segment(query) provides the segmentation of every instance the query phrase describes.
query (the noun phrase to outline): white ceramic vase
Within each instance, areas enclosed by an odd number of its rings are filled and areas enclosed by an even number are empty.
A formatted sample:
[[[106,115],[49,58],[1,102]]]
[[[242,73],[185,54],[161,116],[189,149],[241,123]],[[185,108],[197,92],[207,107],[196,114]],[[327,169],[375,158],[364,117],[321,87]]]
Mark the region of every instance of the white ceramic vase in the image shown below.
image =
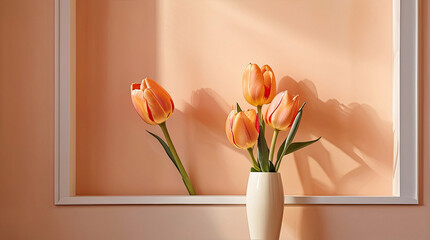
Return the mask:
[[[249,176],[246,198],[246,204],[248,223],[251,240],[279,240],[284,207],[284,197],[282,181],[279,173],[267,172],[251,172]]]

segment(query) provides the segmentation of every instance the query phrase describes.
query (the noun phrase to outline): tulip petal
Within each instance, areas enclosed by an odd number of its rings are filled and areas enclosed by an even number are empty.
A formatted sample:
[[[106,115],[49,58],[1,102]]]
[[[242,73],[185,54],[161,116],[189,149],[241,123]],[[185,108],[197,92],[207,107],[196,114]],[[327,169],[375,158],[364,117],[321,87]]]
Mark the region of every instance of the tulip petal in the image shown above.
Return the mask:
[[[293,115],[292,120],[289,126],[290,127],[291,127],[298,113],[299,107],[299,95],[295,95],[293,98],[293,100],[294,104],[292,108],[293,108]]]
[[[264,104],[268,104],[272,101],[276,94],[276,81],[275,76],[273,71],[269,65],[264,65],[261,69],[263,75],[264,81],[265,91],[264,100],[265,98]]]
[[[264,86],[264,98],[267,99],[270,95],[270,87],[268,87]]]
[[[243,94],[246,100],[251,104],[255,106],[264,104],[264,94],[265,92],[263,75],[258,65],[254,64],[248,64],[243,74],[242,78],[242,82]]]
[[[243,120],[243,113],[238,113],[236,117],[234,118],[232,132],[235,137],[235,142],[238,147],[242,148],[246,148],[249,141],[249,135]]]
[[[266,99],[270,96],[271,90],[272,78],[274,77],[272,72],[268,71],[265,71],[263,74],[264,82],[264,86],[265,90],[264,97]]]
[[[166,118],[170,115],[170,111],[166,112],[158,101],[158,100],[155,95],[150,88],[148,88],[143,91],[144,95],[145,100],[146,98],[148,108],[148,112],[150,112],[154,122],[158,124],[162,123],[168,119]]]
[[[143,91],[135,88],[135,89],[131,91],[131,97],[133,105],[140,117],[147,123],[152,125],[156,125],[156,123],[152,120],[150,118],[147,112],[147,107],[146,109],[147,104],[145,99],[143,96]],[[132,85],[132,89],[138,85],[133,86],[134,84]]]
[[[287,129],[292,121],[294,119],[292,115],[291,106],[285,108],[283,108],[273,114],[272,117],[277,120],[272,121],[272,124],[275,129],[282,130],[282,131],[287,130]],[[282,124],[284,123],[289,123],[287,124]]]
[[[143,80],[144,81],[148,89],[150,89],[153,94],[164,111],[164,112],[168,112],[169,114],[173,112],[173,101],[171,97],[168,92],[154,81],[151,79],[147,78]]]
[[[257,131],[258,133],[259,131],[259,119],[258,112],[255,117],[255,121],[254,119],[255,123],[256,124],[254,124]]]
[[[283,98],[283,99],[278,108],[273,113],[271,117],[271,123],[273,128],[283,131],[287,130],[291,126],[294,119],[297,114],[298,108],[298,96],[293,97],[287,92]]]
[[[253,110],[246,110],[245,113],[248,119],[249,119],[252,123],[253,121],[254,127],[258,133],[259,130],[258,117],[258,114]]]
[[[233,133],[233,118],[230,118],[229,121],[229,130],[231,133],[232,142],[235,146],[236,144]]]
[[[131,87],[131,91],[136,90],[141,88],[141,84],[136,83],[132,83]]]
[[[148,114],[149,117],[151,121],[154,121],[154,119],[152,115],[152,113],[150,109],[147,100],[146,102],[146,106]]]
[[[227,137],[231,144],[232,144],[237,147],[238,147],[235,142],[234,136],[233,133],[233,119],[235,115],[235,111],[232,111],[228,116],[226,122],[226,127],[225,129]]]
[[[272,121],[272,117],[274,113],[279,107],[281,103],[284,98],[285,94],[288,94],[288,92],[286,91],[280,93],[275,96],[272,102],[267,110],[266,115],[266,123],[270,124]]]
[[[266,100],[265,104],[271,103],[274,98],[276,95],[276,81],[274,76],[273,76],[271,84],[270,92],[269,96]]]
[[[247,132],[248,140],[247,144],[248,144],[249,147],[251,147],[254,145],[255,141],[258,137],[259,132],[255,126],[255,119],[256,113],[252,119],[251,119],[247,117],[243,117],[243,123],[245,124]]]
[[[173,99],[170,98],[171,106],[171,112],[173,113],[175,106],[174,108],[174,104]]]

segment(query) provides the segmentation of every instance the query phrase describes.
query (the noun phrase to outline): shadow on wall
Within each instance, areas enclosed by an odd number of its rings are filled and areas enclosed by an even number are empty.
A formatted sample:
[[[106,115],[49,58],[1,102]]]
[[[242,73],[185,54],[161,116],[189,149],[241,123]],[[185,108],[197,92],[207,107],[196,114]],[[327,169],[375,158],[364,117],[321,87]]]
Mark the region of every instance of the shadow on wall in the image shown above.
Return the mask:
[[[355,103],[345,105],[334,99],[323,101],[319,99],[315,86],[310,80],[296,81],[289,77],[284,77],[279,81],[278,92],[286,89],[293,94],[299,94],[302,102],[307,102],[305,114],[295,141],[309,140],[319,136],[323,136],[323,141],[318,142],[307,148],[294,153],[294,159],[297,169],[297,173],[305,195],[345,195],[357,193],[379,195],[391,195],[391,182],[393,151],[393,138],[392,123],[380,119],[376,111],[368,105]],[[195,138],[204,141],[209,138],[213,147],[210,151],[211,154],[218,154],[217,150],[224,146],[235,149],[226,139],[224,127],[227,115],[231,108],[216,92],[210,89],[200,89],[194,92],[191,102],[186,108],[184,114],[202,124],[205,128],[205,132],[197,132]],[[339,170],[338,166],[341,161],[333,159],[330,153],[329,145],[334,146],[355,162],[353,170],[345,171]],[[311,166],[315,162],[329,179],[330,183],[324,182],[312,175]],[[380,178],[381,172],[385,175],[386,182],[374,184],[379,186],[373,189],[372,184],[363,186],[363,182],[369,183],[369,179]],[[207,166],[215,171],[223,171],[218,162],[206,162]],[[206,161],[196,156],[189,156],[188,159],[195,161]],[[237,151],[246,159],[250,159],[245,151]],[[217,172],[216,176],[225,175],[225,172]],[[283,133],[279,139],[284,139],[287,133]],[[270,129],[267,133],[267,137],[272,135]],[[284,159],[283,166],[285,166],[288,159]],[[192,168],[197,162],[188,165]],[[196,173],[190,168],[190,172]]]
[[[195,183],[197,191],[201,194],[218,194],[227,195],[245,194],[247,179],[248,178],[250,162],[248,153],[244,150],[240,150],[233,147],[228,141],[225,132],[225,124],[228,114],[231,110],[231,106],[228,105],[221,96],[211,89],[205,88],[194,91],[192,95],[190,104],[186,104],[184,110],[185,117],[192,120],[186,123],[188,133],[186,141],[198,144],[198,146],[187,144],[182,147],[187,149],[188,168],[191,177],[200,181]],[[226,149],[226,146],[242,157],[233,157],[226,159],[222,151]]]
[[[383,188],[365,190],[366,194],[391,195],[391,179],[393,159],[393,137],[392,124],[380,119],[376,111],[368,105],[355,103],[345,105],[333,99],[324,102],[319,98],[314,84],[310,80],[296,81],[288,76],[281,79],[279,86],[280,90],[288,89],[293,94],[299,94],[302,102],[307,102],[305,117],[303,118],[298,139],[311,139],[317,136],[321,136],[329,143],[339,149],[359,165],[355,169],[346,173],[336,171],[330,154],[324,146],[323,142],[319,142],[305,150],[296,152],[294,158],[305,195],[330,195],[343,194],[353,184],[357,185],[355,191],[360,191],[360,183],[365,182],[370,178],[378,177],[381,171],[386,172],[389,176]],[[329,188],[317,179],[312,177],[309,164],[312,159],[317,163],[329,178],[335,188]]]
[[[137,116],[131,105],[128,88],[131,79],[138,81],[145,75],[156,80],[163,77],[163,70],[156,67],[166,65],[158,56],[162,33],[158,15],[163,8],[157,1],[108,1],[77,1],[77,66],[76,119],[77,140],[77,193],[82,195],[183,194],[183,186],[174,169],[157,142],[145,132],[146,128],[160,135],[159,128],[147,126]],[[335,100],[322,101],[318,96],[313,83],[309,80],[297,81],[285,76],[279,83],[279,90],[287,89],[293,93],[301,95],[301,100],[308,102],[297,140],[309,140],[319,136],[324,137],[321,141],[286,158],[282,166],[286,192],[313,195],[333,195],[357,193],[378,195],[391,193],[392,154],[393,150],[391,123],[382,121],[370,106],[355,103],[347,106]],[[195,179],[197,192],[204,194],[244,194],[250,165],[247,151],[235,149],[227,140],[224,130],[225,120],[233,102],[226,103],[222,95],[208,88],[195,90],[190,100],[177,109],[168,123],[180,156],[189,169],[190,178]],[[203,76],[207,70],[190,51],[185,59],[192,68],[184,68],[191,76],[192,81],[200,81],[193,76]],[[143,159],[142,152],[150,159],[164,159],[161,161],[151,161],[150,167]],[[157,186],[149,183],[157,177]],[[267,138],[272,133],[268,127]],[[340,151],[344,155],[345,159],[339,156]],[[172,8],[180,7],[173,4]],[[182,57],[183,52],[177,52]]]

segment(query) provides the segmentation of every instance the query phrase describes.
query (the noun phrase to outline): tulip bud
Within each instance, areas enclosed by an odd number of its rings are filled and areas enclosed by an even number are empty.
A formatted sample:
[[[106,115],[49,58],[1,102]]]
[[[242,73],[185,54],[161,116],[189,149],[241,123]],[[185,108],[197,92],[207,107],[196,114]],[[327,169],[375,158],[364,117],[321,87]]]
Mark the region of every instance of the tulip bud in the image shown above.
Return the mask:
[[[277,94],[271,103],[268,107],[264,115],[265,122],[273,128],[279,130],[284,131],[291,127],[299,109],[299,96],[297,95],[293,97],[287,92],[289,91],[285,91]]]
[[[248,110],[241,112],[237,112],[236,110],[232,110],[228,116],[226,123],[226,134],[229,140],[232,144],[238,148],[247,149],[253,147],[257,140],[259,134],[258,115],[255,110]]]
[[[174,104],[172,99],[168,92],[159,85],[154,81],[146,77],[141,83],[142,84],[134,83],[131,86],[131,96],[133,104],[136,110],[142,119],[147,123],[152,125],[156,125],[160,124],[164,122],[170,117],[174,110]]]
[[[270,66],[264,65],[261,70],[257,64],[251,63],[247,65],[243,74],[242,80],[243,94],[245,98],[251,105],[256,106],[262,106],[263,104],[267,104],[271,102],[276,94],[276,82],[274,74]]]

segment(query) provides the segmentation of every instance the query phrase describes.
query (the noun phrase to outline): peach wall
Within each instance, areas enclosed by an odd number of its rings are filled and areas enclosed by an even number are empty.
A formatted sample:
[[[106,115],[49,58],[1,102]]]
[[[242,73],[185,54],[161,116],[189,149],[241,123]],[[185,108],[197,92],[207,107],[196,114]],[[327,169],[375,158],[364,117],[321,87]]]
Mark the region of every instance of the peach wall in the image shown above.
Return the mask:
[[[392,106],[392,0],[364,0],[356,1],[334,0],[322,2],[317,0],[303,2],[291,1],[197,1],[187,0],[165,1],[134,1],[78,0],[76,16],[77,48],[77,115],[76,194],[81,195],[116,195],[187,194],[180,177],[159,144],[145,130],[161,133],[158,127],[146,125],[137,115],[130,101],[129,85],[148,76],[162,84],[171,94],[175,102],[175,112],[167,123],[182,159],[198,194],[244,194],[250,168],[248,152],[235,149],[227,140],[224,131],[225,119],[230,108],[237,100],[243,108],[250,108],[242,96],[241,77],[244,67],[249,61],[271,65],[277,78],[278,92],[287,89],[308,103],[296,141],[307,140],[322,136],[321,141],[284,159],[281,169],[285,194],[303,195],[391,195],[393,155]],[[278,146],[287,134],[281,133]],[[267,136],[269,142],[272,133],[269,129]]]
[[[245,209],[243,206],[54,206],[53,186],[54,182],[54,31],[54,5],[52,0],[1,0],[0,5],[0,239],[22,240],[27,239],[55,240],[96,239],[132,239],[165,240],[169,239],[188,240],[198,239],[229,240],[244,240],[248,238]],[[422,52],[422,103],[420,171],[420,206],[414,206],[342,206],[286,206],[282,231],[282,239],[316,240],[405,240],[426,240],[430,239],[429,163],[429,96],[430,91],[428,70],[429,64],[428,32],[430,26],[428,17],[429,1],[423,1]]]

